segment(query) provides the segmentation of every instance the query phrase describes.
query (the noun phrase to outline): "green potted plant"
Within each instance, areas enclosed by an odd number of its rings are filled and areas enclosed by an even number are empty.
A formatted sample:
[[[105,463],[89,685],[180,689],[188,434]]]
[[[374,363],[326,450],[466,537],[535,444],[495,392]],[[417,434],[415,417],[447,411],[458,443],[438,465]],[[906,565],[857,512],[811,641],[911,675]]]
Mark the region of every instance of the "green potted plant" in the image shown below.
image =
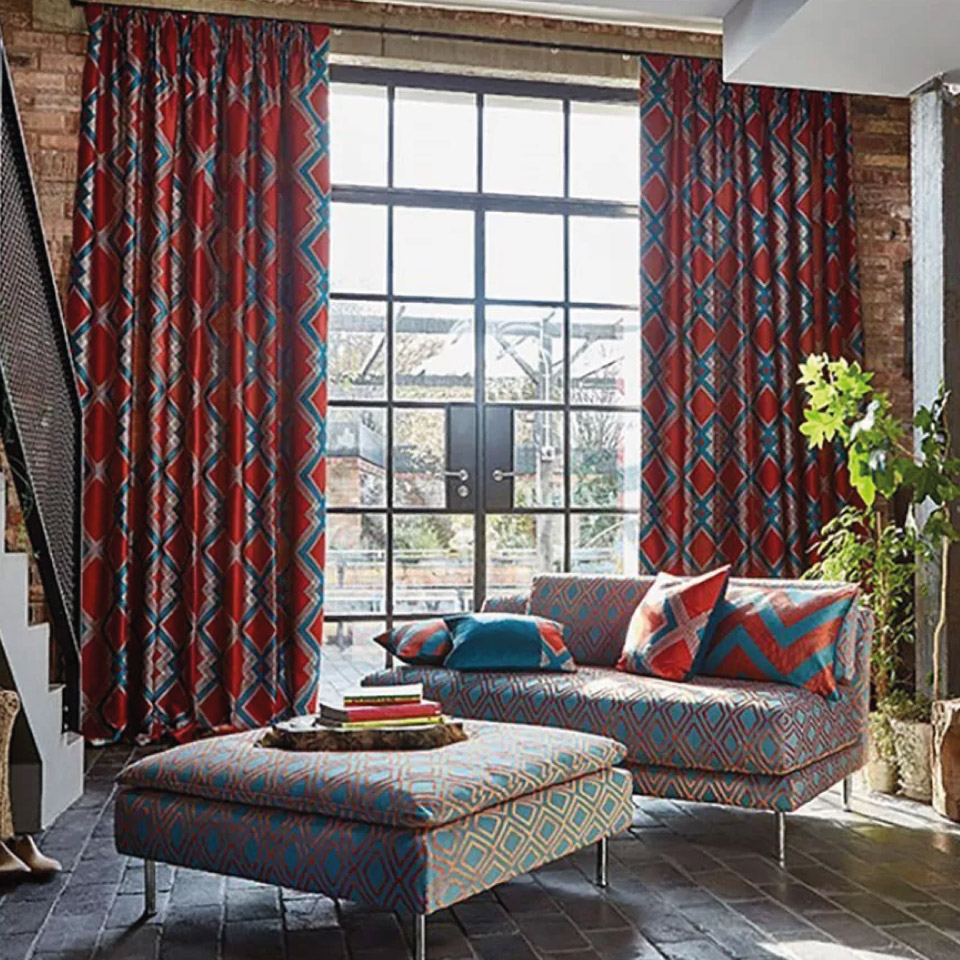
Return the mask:
[[[851,482],[863,506],[849,508],[825,528],[819,563],[814,566],[814,574],[859,581],[878,622],[872,665],[875,701],[880,715],[870,726],[878,733],[887,722],[897,757],[902,789],[917,797],[929,788],[931,757],[930,700],[896,688],[899,651],[914,636],[913,585],[916,562],[934,559],[942,564],[939,617],[934,636],[934,669],[932,687],[935,699],[941,692],[939,663],[948,591],[946,558],[952,542],[960,538],[951,521],[951,509],[960,497],[960,461],[952,456],[945,414],[947,395],[942,386],[931,407],[920,407],[913,421],[913,434],[894,416],[889,396],[872,388],[872,375],[855,362],[813,355],[801,367],[800,382],[808,395],[801,430],[815,449],[834,442],[844,449]],[[892,503],[898,494],[908,494],[911,505],[906,524],[898,528],[892,516]],[[878,745],[875,753],[879,756],[886,750]]]

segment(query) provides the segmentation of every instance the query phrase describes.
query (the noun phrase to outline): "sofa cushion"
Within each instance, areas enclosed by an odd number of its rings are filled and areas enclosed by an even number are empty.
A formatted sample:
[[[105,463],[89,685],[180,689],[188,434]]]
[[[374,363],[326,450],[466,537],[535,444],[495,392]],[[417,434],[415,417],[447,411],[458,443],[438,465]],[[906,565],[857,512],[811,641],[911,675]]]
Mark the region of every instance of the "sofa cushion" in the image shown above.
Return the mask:
[[[629,625],[623,651],[617,663],[617,669],[630,673],[680,682],[687,681],[695,672],[709,641],[715,610],[726,589],[730,568],[726,567],[694,578],[679,578],[660,573],[635,610]]]
[[[653,582],[654,577],[585,576],[577,574],[550,574],[534,577],[530,598],[529,613],[561,622],[568,628],[567,646],[577,663],[613,666],[621,654],[630,620],[640,601]]]
[[[829,698],[838,697],[835,669],[838,643],[843,625],[858,592],[857,586],[846,584],[835,585],[832,589],[809,590],[795,584],[782,584],[778,587],[756,586],[739,583],[730,586],[717,611],[716,628],[701,666],[704,675],[783,683],[804,688]]]
[[[627,674],[608,668],[582,666],[575,674],[466,674],[439,668],[400,667],[375,673],[364,680],[364,685],[422,681],[425,695],[442,703],[445,711],[467,717],[583,730],[617,739],[627,747],[629,763],[732,772],[784,775],[858,741],[865,719],[865,689],[854,688],[837,703],[806,690],[789,686],[697,676],[685,684]]]
[[[332,816],[347,820],[417,828],[446,824],[486,808],[617,765],[626,753],[619,743],[576,731],[505,727],[499,724],[470,723],[466,741],[435,750],[303,753],[255,746],[262,730],[203,740],[152,755],[123,770],[118,781],[125,787],[187,795],[212,800]]]
[[[574,671],[576,666],[564,642],[566,627],[553,621],[527,615],[500,613],[461,614],[448,619],[453,635],[453,648],[443,664],[451,669],[469,671],[511,670],[528,671]]]
[[[425,665],[438,665],[443,663],[453,646],[452,632],[443,618],[432,618],[402,624],[391,630],[374,637],[374,641],[391,654],[406,663]]]

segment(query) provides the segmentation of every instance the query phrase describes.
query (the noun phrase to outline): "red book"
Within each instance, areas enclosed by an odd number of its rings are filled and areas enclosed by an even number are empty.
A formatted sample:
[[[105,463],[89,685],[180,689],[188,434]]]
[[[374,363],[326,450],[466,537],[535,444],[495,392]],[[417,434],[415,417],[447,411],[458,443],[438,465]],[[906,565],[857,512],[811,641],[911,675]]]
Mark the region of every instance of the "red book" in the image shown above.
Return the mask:
[[[418,703],[403,703],[368,706],[354,706],[338,707],[321,704],[320,715],[322,719],[338,723],[351,723],[417,719],[438,716],[441,712],[440,704],[430,701],[422,701]]]

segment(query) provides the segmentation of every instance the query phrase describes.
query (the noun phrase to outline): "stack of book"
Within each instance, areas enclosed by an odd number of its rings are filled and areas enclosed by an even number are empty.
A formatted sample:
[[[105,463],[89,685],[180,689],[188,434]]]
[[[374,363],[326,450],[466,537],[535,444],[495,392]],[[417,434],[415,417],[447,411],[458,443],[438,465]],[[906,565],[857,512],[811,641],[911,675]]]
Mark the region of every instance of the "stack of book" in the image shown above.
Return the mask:
[[[422,684],[406,684],[394,686],[352,688],[344,693],[342,704],[320,704],[319,720],[321,725],[344,731],[383,728],[408,727],[443,723],[445,719],[438,703],[423,699]]]

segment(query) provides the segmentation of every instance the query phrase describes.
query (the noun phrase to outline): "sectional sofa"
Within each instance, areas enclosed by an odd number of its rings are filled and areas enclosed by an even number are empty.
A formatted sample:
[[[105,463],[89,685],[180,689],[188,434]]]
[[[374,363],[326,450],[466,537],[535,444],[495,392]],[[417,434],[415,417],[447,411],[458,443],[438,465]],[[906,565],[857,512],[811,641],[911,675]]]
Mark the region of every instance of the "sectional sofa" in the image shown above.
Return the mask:
[[[425,695],[440,702],[448,713],[470,718],[568,728],[611,737],[628,747],[624,765],[632,774],[636,794],[776,811],[778,815],[781,858],[784,851],[784,813],[794,810],[841,780],[846,784],[865,759],[869,690],[869,657],[873,626],[871,613],[855,602],[842,625],[836,649],[835,671],[841,696],[835,702],[797,686],[700,676],[682,684],[615,670],[631,615],[654,578],[566,575],[542,575],[534,579],[530,593],[488,600],[483,609],[534,614],[567,624],[568,646],[579,666],[576,673],[465,673],[437,667],[392,666],[366,677],[367,686],[422,681]],[[785,586],[786,581],[730,581],[764,589]],[[790,587],[816,591],[825,585],[814,581],[795,581]]]

